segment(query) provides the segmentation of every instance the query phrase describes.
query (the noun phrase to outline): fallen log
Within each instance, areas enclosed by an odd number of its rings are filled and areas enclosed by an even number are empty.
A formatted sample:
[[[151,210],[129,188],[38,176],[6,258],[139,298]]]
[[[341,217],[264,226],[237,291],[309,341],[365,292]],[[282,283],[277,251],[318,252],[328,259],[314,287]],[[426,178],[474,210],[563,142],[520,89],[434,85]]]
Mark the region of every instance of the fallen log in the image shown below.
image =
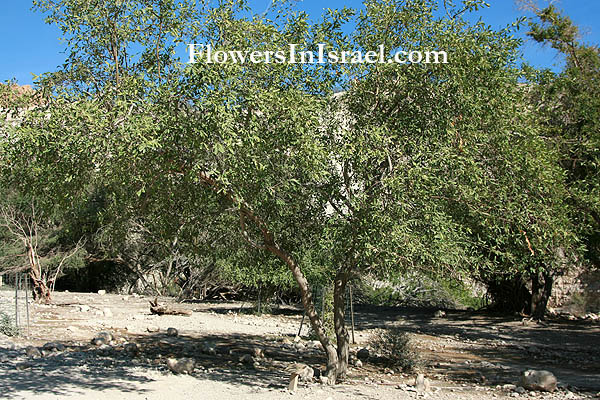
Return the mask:
[[[183,310],[176,310],[171,308],[167,305],[163,305],[159,304],[156,297],[154,301],[149,301],[150,305],[150,313],[157,315],[172,315],[191,316],[193,311]]]

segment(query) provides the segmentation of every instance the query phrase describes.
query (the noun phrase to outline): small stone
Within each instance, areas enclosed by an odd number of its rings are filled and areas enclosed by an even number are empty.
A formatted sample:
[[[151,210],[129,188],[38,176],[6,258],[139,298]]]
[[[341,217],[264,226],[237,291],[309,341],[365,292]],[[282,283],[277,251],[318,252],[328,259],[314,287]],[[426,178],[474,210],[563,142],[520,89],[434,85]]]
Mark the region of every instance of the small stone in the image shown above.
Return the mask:
[[[319,382],[324,385],[327,385],[328,383],[328,377],[327,377],[323,375],[322,374],[319,378]]]
[[[112,317],[113,315],[112,311],[108,308],[104,308],[102,312],[104,317]]]
[[[356,354],[358,359],[361,360],[366,360],[369,358],[370,354],[369,349],[365,348],[361,348]]]
[[[297,352],[302,352],[306,350],[306,346],[302,343],[300,342],[298,342],[294,344],[294,348],[295,348]]]
[[[167,361],[167,367],[173,372],[177,374],[191,374],[194,370],[195,365],[193,360],[185,358],[178,360],[170,357]]]
[[[78,305],[79,311],[82,312],[88,312],[90,311],[90,307],[87,305]]]
[[[239,362],[249,365],[254,363],[254,361],[253,357],[249,354],[244,354],[239,358]]]
[[[45,344],[44,344],[42,348],[47,351],[61,351],[65,350],[65,346],[61,343],[55,342],[49,342]]]
[[[147,330],[150,333],[155,333],[160,331],[159,327],[155,326],[149,326],[148,325]]]
[[[313,368],[305,364],[300,363],[296,365],[292,373],[292,376],[296,375],[301,379],[304,381],[310,381],[314,378],[315,373]]]
[[[434,313],[434,317],[437,318],[442,318],[446,317],[446,312],[442,310],[438,310]]]
[[[263,348],[258,347],[253,347],[252,352],[253,352],[253,356],[257,358],[263,358],[265,357]]]
[[[131,354],[135,355],[139,353],[139,345],[138,347],[137,343],[126,343],[123,348],[124,348],[125,351]]]
[[[298,384],[298,375],[292,374],[290,380],[290,382],[288,386],[288,390],[291,392],[295,392],[297,390]]]
[[[98,293],[100,295],[104,295],[106,294],[106,290],[98,290],[97,294]]]
[[[129,296],[123,296],[122,299],[124,301],[128,301],[129,300]]]
[[[551,392],[557,389],[557,379],[551,372],[543,370],[527,370],[522,373],[519,383],[524,389],[532,390],[545,391]]]
[[[206,354],[215,355],[217,354],[215,345],[214,344],[208,343],[204,343],[203,342],[201,351]]]
[[[107,344],[103,344],[98,347],[98,353],[103,356],[107,356],[111,354],[113,350],[112,346],[111,346]]]
[[[38,348],[33,346],[27,346],[25,350],[27,356],[33,358],[38,358],[42,356],[42,355]]]
[[[111,333],[107,332],[100,332],[91,340],[91,344],[98,346],[100,346],[108,344],[113,340],[113,337]]]
[[[169,327],[167,330],[167,335],[170,336],[174,337],[178,336],[178,330],[175,328]]]
[[[526,393],[526,389],[521,386],[519,386],[515,388],[514,391],[520,394],[522,394]]]
[[[31,363],[27,362],[23,362],[16,365],[16,367],[17,370],[24,370],[32,367],[33,365]]]
[[[356,360],[354,365],[356,366],[354,367],[361,368],[362,368],[363,365],[361,360]]]

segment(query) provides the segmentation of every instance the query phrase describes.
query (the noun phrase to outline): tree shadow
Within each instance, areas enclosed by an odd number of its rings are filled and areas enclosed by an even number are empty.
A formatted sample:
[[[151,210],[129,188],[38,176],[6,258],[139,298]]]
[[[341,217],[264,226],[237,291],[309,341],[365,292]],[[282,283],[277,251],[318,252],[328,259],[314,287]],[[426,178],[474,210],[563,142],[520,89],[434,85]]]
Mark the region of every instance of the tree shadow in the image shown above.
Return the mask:
[[[544,369],[553,372],[563,384],[594,393],[600,391],[600,326],[597,322],[583,321],[552,320],[541,323],[523,321],[521,316],[496,313],[465,311],[446,311],[446,317],[436,318],[433,310],[409,308],[358,306],[355,318],[357,329],[367,329],[397,327],[404,332],[429,336],[433,338],[420,349],[429,364],[430,372],[442,374],[453,381],[490,386],[517,382],[522,371],[529,369]],[[460,341],[460,346],[456,346],[453,341]]]
[[[66,351],[52,353],[45,357],[34,359],[28,359],[23,356],[24,351],[0,347],[0,360],[5,361],[0,364],[0,392],[3,398],[12,398],[20,396],[19,392],[27,391],[33,394],[48,394],[63,395],[85,389],[117,389],[123,392],[137,392],[144,391],[137,385],[152,380],[141,375],[140,371],[136,371],[130,360],[125,358],[103,356],[95,349],[81,348],[77,346],[70,346],[66,343]]]
[[[92,346],[76,346],[64,341],[65,351],[54,352],[40,358],[32,359],[25,357],[23,349],[16,350],[0,347],[0,359],[5,361],[0,367],[0,392],[3,398],[16,398],[23,393],[64,395],[81,392],[86,389],[97,390],[116,389],[124,393],[144,391],[142,384],[153,381],[143,373],[150,370],[171,374],[165,362],[169,358],[190,358],[195,361],[196,369],[191,375],[200,378],[223,382],[236,386],[247,386],[257,388],[283,389],[287,387],[290,375],[289,369],[295,362],[301,362],[320,370],[325,364],[324,358],[317,348],[307,349],[299,354],[292,343],[283,343],[262,336],[241,334],[221,335],[178,336],[172,337],[162,333],[148,335],[127,335],[127,341],[137,343],[140,351],[135,354],[128,352],[123,343],[107,348]],[[206,350],[207,346],[213,348],[215,352],[209,355]],[[260,349],[261,357],[254,357],[256,349]]]

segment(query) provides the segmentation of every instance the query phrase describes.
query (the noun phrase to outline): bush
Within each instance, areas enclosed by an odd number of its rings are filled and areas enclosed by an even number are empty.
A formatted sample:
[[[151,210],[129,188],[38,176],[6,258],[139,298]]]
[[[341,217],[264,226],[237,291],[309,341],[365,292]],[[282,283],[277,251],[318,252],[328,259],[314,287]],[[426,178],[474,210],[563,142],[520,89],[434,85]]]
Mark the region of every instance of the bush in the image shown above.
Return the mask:
[[[407,333],[402,331],[398,328],[391,328],[389,329],[376,331],[370,340],[370,346],[386,365],[390,366],[399,367],[406,371],[413,371],[418,365],[418,357],[411,344],[410,337]]]
[[[11,318],[5,313],[4,312],[0,312],[0,333],[5,335],[8,336],[16,336],[19,334],[19,330],[13,322]]]

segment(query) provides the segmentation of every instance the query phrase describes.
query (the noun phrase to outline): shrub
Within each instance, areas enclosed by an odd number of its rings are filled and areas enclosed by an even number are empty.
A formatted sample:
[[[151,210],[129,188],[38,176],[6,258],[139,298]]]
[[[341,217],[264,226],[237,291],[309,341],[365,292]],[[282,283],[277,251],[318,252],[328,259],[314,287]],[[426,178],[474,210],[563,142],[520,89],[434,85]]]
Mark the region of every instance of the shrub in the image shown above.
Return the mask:
[[[376,331],[370,340],[370,346],[379,356],[385,364],[390,366],[399,367],[406,371],[414,370],[418,365],[418,357],[411,344],[410,336],[398,328],[390,328]]]
[[[0,333],[9,336],[16,336],[19,334],[19,330],[17,326],[13,323],[12,319],[5,313],[4,312],[0,312]]]

